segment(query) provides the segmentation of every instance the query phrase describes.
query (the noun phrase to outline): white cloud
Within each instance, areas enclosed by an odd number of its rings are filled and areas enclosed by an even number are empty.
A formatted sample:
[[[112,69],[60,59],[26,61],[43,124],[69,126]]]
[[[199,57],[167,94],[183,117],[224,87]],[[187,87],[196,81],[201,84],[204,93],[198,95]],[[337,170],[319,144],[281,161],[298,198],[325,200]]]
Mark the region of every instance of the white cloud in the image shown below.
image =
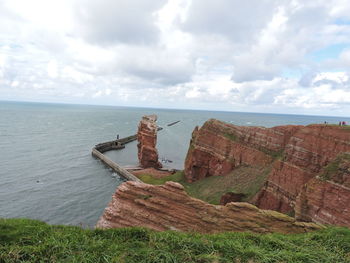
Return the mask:
[[[108,88],[105,90],[105,93],[108,97],[112,92],[112,90]]]
[[[67,81],[83,84],[85,82],[90,81],[94,78],[90,75],[85,73],[83,73],[75,69],[74,67],[70,66],[65,66],[62,70],[62,78],[66,80]]]
[[[185,97],[191,99],[195,98],[199,98],[201,94],[198,88],[192,88],[192,89],[188,91],[185,93]]]
[[[5,55],[0,53],[0,80],[4,75],[4,70],[6,62],[6,57]]]
[[[48,63],[47,68],[47,72],[49,77],[53,78],[57,78],[58,74],[58,68],[56,60],[50,60]]]
[[[80,34],[89,41],[96,44],[111,44],[120,42],[125,43],[129,43],[146,44],[156,42],[158,38],[159,31],[155,24],[155,18],[153,13],[163,6],[167,2],[164,0],[154,0],[150,1],[146,0],[102,0],[96,1],[82,0],[76,2],[75,9],[75,16],[77,19],[77,33]]]
[[[288,1],[284,0],[255,0],[251,2],[224,0],[213,1],[209,0],[115,0],[55,0],[51,1],[39,0],[28,1],[12,0],[2,0],[0,6],[0,99],[38,100],[47,101],[166,107],[173,105],[182,108],[191,108],[252,111],[286,112],[328,114],[348,114],[350,110],[349,102],[350,30],[349,18],[350,2],[343,0]],[[326,59],[313,57],[322,49],[330,53],[325,54]],[[341,50],[327,51],[327,47],[339,45]]]
[[[98,98],[99,97],[104,93],[100,90],[98,91],[92,95],[92,98]]]
[[[340,84],[344,83],[348,81],[349,81],[349,77],[347,73],[345,72],[322,72],[318,74],[317,74],[313,80],[313,83],[319,82],[320,81],[327,80],[339,83]]]
[[[270,19],[275,10],[277,1],[254,0],[247,2],[235,0],[228,1],[224,0],[210,1],[212,0],[192,0],[188,12],[187,17],[182,26],[184,30],[196,34],[201,34],[220,35],[228,38],[236,42],[245,42],[255,40],[259,31],[263,29]]]
[[[14,80],[11,84],[12,87],[16,87],[19,86],[19,82],[15,80],[15,82]]]

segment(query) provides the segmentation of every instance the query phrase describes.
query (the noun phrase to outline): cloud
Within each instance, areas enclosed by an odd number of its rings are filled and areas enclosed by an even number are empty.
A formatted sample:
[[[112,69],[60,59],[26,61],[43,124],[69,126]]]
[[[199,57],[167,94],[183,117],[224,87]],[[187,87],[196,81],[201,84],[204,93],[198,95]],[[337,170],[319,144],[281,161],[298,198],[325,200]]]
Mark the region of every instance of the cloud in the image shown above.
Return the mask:
[[[307,87],[311,86],[312,83],[317,74],[318,73],[314,71],[311,71],[307,72],[299,79],[298,84],[299,85],[302,87]]]
[[[350,74],[345,72],[324,72],[315,74],[310,78],[308,87],[304,88],[294,83],[282,91],[281,94],[275,97],[275,103],[291,107],[299,107],[309,109],[325,108],[332,109],[344,109],[349,110],[350,100],[350,82],[349,80]]]
[[[151,49],[143,47],[126,47],[120,50],[123,56],[117,58],[117,67],[125,73],[149,81],[166,85],[174,85],[178,83],[189,82],[194,71],[194,64],[191,59],[177,50],[165,49]]]
[[[54,78],[56,78],[58,76],[58,72],[57,63],[55,60],[50,60],[48,63],[47,68],[47,72],[49,77]]]
[[[77,23],[77,33],[92,43],[101,45],[118,43],[137,44],[144,44],[157,43],[159,36],[159,31],[155,24],[155,19],[154,12],[160,8],[167,2],[164,0],[102,0],[98,1],[84,0],[76,2],[75,11]]]
[[[194,34],[200,34],[220,35],[236,42],[242,42],[253,41],[256,37],[258,32],[263,29],[270,19],[276,8],[277,1],[254,0],[247,2],[235,0],[228,1],[224,0],[210,1],[212,0],[192,0],[188,12],[186,20],[182,23],[182,27],[184,30]]]
[[[350,48],[346,48],[340,53],[338,57],[329,59],[323,62],[322,65],[324,67],[329,68],[342,69],[346,69],[350,67]]]
[[[289,1],[265,0],[253,0],[248,3],[228,0],[211,1],[207,0],[115,0],[55,0],[51,1],[39,0],[28,1],[14,0],[2,0],[0,6],[0,99],[36,100],[62,102],[163,107],[176,106],[182,108],[191,108],[248,111],[344,115],[349,113],[350,24],[348,18],[349,2],[342,0]],[[334,44],[342,48],[339,52],[329,53],[322,60],[319,54],[329,51]]]

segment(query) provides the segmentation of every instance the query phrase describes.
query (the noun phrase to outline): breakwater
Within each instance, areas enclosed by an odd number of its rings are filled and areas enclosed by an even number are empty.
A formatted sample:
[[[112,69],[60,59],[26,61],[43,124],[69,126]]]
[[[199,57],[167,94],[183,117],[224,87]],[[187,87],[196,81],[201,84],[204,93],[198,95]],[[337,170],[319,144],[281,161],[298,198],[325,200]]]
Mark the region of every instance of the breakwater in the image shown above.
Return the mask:
[[[115,140],[97,144],[94,148],[95,149],[102,153],[103,153],[110,150],[116,150],[125,148],[125,144],[137,140],[137,136],[136,134],[127,137]]]
[[[167,126],[172,126],[180,122],[180,121],[181,120],[177,121],[167,124]]]
[[[102,162],[113,170],[121,176],[130,181],[134,181],[141,182],[139,179],[124,168],[115,162],[110,159],[105,155],[102,153],[112,150],[117,150],[124,149],[126,144],[131,142],[137,140],[137,134],[136,134],[129,136],[115,140],[110,141],[97,144],[92,150],[92,156],[96,157],[96,158],[101,160]],[[171,126],[181,121],[177,121],[167,125],[167,126]],[[161,127],[157,127],[157,131],[160,131],[164,129]],[[166,170],[168,169],[164,169],[162,170]]]
[[[130,181],[142,182],[138,179],[138,178],[119,165],[115,162],[110,159],[105,155],[103,153],[110,150],[117,150],[125,148],[125,144],[136,140],[137,139],[137,135],[132,135],[127,137],[115,140],[102,143],[95,145],[95,146],[92,150],[92,155],[97,158],[101,160],[102,162],[113,170],[121,176]]]

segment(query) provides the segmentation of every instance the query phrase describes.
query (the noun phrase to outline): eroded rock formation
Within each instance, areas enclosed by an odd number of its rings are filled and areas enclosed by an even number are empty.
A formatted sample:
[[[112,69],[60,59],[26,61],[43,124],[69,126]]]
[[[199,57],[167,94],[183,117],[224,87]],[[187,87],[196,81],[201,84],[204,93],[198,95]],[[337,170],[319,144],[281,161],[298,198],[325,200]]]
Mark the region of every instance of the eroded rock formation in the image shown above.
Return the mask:
[[[243,164],[254,166],[265,166],[271,163],[275,157],[281,154],[294,131],[300,126],[280,126],[272,128],[236,126],[222,122],[217,120],[211,119],[204,124],[200,129],[197,126],[193,132],[189,150],[185,162],[185,174],[188,182],[192,182],[209,176],[224,175],[231,171],[234,168]]]
[[[241,202],[244,197],[246,197],[246,195],[242,193],[237,193],[229,192],[221,196],[220,201],[220,205],[225,205],[231,202]]]
[[[138,156],[139,162],[141,167],[146,168],[158,168],[162,167],[161,163],[158,160],[158,152],[156,148],[157,138],[157,127],[156,123],[157,117],[156,115],[143,116],[143,117],[139,124],[138,129],[137,137],[138,141]]]
[[[332,224],[346,226],[350,226],[350,163],[350,153],[340,155],[326,167],[322,173],[315,178],[312,178],[308,183],[303,186],[296,199],[295,211],[297,219],[305,221],[316,221],[322,223]]]
[[[236,167],[243,165],[265,167],[271,165],[271,171],[264,186],[252,200],[259,208],[276,210],[281,212],[294,214],[294,209],[298,218],[318,222],[350,226],[348,205],[350,200],[350,172],[346,163],[341,163],[332,178],[320,178],[326,167],[340,155],[346,152],[350,152],[350,130],[343,127],[324,125],[297,126],[293,125],[272,127],[274,128],[236,126],[215,120],[209,120],[201,127],[194,130],[190,146],[185,163],[185,175],[188,182],[192,182],[210,176],[225,175]]]
[[[141,226],[160,231],[166,230],[187,231],[194,231],[204,233],[211,233],[227,231],[246,231],[262,233],[276,232],[285,233],[300,233],[315,230],[321,228],[320,226],[312,223],[305,223],[297,222],[292,218],[280,213],[274,211],[260,210],[256,206],[246,203],[230,203],[225,206],[217,205],[211,205],[200,200],[188,196],[182,185],[174,182],[168,182],[163,185],[158,186],[129,181],[120,185],[113,197],[109,205],[105,210],[103,215],[99,220],[96,227],[101,228],[112,228],[136,226]]]

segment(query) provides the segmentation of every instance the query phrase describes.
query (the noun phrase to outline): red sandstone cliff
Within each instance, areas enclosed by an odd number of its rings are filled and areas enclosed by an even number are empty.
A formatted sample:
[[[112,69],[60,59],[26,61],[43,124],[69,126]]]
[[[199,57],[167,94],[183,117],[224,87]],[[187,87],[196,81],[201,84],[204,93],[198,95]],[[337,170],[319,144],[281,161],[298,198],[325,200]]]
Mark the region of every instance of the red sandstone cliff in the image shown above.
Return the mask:
[[[143,116],[143,117],[139,124],[138,129],[137,137],[138,141],[138,157],[141,167],[146,168],[152,167],[153,168],[158,168],[163,167],[158,160],[158,152],[156,148],[157,138],[157,127],[156,123],[157,117],[156,115],[150,115],[148,116]]]
[[[350,152],[350,131],[343,127],[323,125],[295,126],[278,126],[273,128],[236,126],[215,120],[209,120],[201,127],[194,130],[190,146],[185,163],[185,175],[188,182],[192,182],[210,176],[225,175],[238,166],[244,165],[265,167],[271,165],[272,169],[264,186],[252,201],[259,207],[263,209],[270,209],[287,213],[293,213],[295,208],[298,218],[318,222],[350,226],[348,205],[350,200],[349,176],[350,170],[345,168],[337,180],[322,179],[318,177],[329,163],[336,159],[341,153]],[[297,196],[299,201],[296,206]]]
[[[101,228],[113,228],[135,226],[141,226],[160,231],[166,230],[187,231],[192,231],[204,233],[211,233],[227,231],[248,231],[262,233],[276,232],[285,233],[299,233],[319,229],[319,225],[297,222],[292,218],[282,214],[272,211],[261,210],[253,205],[246,203],[230,203],[225,206],[216,205],[211,205],[200,200],[188,196],[184,190],[183,186],[174,182],[168,182],[164,185],[158,186],[135,182],[126,182],[119,186],[109,205],[105,210],[103,215],[99,220],[96,227]]]
[[[209,176],[218,175],[225,175],[234,168],[243,164],[255,166],[264,166],[272,162],[275,156],[279,155],[284,149],[290,137],[299,126],[280,126],[272,128],[236,126],[212,119],[206,122],[200,129],[197,126],[193,132],[190,147],[185,162],[185,174],[188,182],[192,182]]]
[[[346,226],[350,226],[350,153],[346,154],[341,154],[333,161],[315,178],[311,179],[308,183],[303,186],[296,199],[295,209],[296,217],[297,219],[305,221],[316,221],[322,223],[332,224]]]

